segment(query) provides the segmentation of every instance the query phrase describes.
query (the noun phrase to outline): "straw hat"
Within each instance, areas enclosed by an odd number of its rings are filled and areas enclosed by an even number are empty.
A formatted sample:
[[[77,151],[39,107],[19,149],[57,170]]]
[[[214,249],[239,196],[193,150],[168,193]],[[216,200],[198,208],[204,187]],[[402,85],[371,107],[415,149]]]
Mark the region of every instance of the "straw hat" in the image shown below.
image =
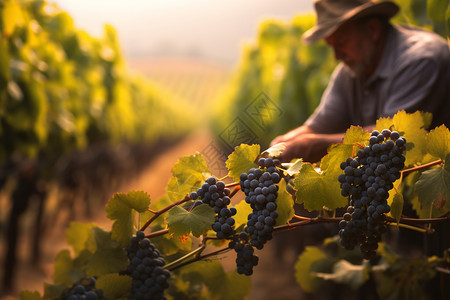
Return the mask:
[[[366,16],[375,15],[385,16],[390,18],[398,12],[399,8],[395,3],[388,1],[355,0],[315,0],[314,4],[317,16],[317,24],[303,34],[303,41],[308,44],[315,42],[330,35],[346,22],[352,20]]]

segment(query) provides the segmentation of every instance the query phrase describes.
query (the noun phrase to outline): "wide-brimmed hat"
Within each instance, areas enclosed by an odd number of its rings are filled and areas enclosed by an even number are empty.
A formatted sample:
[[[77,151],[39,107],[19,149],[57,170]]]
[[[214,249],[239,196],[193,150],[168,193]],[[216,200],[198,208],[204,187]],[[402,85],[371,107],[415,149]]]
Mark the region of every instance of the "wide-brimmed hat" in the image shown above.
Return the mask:
[[[315,0],[314,4],[317,17],[316,25],[304,33],[302,38],[305,43],[309,44],[321,39],[327,37],[337,30],[341,25],[348,21],[367,16],[376,15],[385,16],[389,19],[398,12],[399,8],[395,3],[388,1],[353,0]]]

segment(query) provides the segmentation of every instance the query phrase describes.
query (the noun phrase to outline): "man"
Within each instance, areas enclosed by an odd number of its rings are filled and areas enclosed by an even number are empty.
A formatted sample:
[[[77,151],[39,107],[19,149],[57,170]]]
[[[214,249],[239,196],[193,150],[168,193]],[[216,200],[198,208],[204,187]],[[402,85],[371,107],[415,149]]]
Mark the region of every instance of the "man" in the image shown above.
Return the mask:
[[[377,119],[381,117],[393,116],[399,110],[410,112],[421,110],[433,113],[432,128],[441,124],[450,125],[450,98],[448,86],[450,82],[450,59],[449,48],[446,42],[434,33],[402,26],[391,25],[388,20],[400,10],[394,2],[377,2],[366,0],[315,0],[315,7],[317,18],[317,25],[306,32],[303,37],[304,43],[311,43],[323,38],[333,48],[336,59],[342,61],[334,71],[330,82],[322,97],[320,105],[309,119],[301,126],[273,140],[272,145],[283,142],[287,145],[280,159],[287,161],[296,157],[301,157],[306,161],[314,162],[320,160],[329,145],[341,142],[345,130],[352,125],[362,126],[369,130],[373,128]]]

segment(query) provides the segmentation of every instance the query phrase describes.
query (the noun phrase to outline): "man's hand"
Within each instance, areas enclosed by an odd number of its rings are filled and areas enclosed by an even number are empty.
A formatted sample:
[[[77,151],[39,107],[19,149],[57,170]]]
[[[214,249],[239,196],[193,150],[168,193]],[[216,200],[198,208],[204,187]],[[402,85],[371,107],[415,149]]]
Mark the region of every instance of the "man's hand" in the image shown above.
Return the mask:
[[[276,138],[272,141],[271,146],[281,142],[285,143],[286,147],[279,159],[284,162],[288,162],[295,158],[303,158],[304,161],[313,162],[319,161],[327,152],[327,148],[332,144],[341,142],[343,137],[343,133],[333,134],[322,134],[316,133],[306,126],[302,126],[296,129]]]

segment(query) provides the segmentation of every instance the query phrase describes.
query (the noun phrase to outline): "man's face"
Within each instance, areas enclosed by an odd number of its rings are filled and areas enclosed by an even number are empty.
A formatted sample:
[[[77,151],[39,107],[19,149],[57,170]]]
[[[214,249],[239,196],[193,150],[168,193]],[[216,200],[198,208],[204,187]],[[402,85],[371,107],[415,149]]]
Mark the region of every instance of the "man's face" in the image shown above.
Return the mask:
[[[363,28],[360,27],[365,25],[352,22],[350,22],[340,27],[340,28],[324,40],[333,48],[336,60],[342,61],[351,71],[356,77],[364,77],[366,78],[372,74],[376,66],[375,54],[376,52],[376,45],[369,35],[365,33]]]

